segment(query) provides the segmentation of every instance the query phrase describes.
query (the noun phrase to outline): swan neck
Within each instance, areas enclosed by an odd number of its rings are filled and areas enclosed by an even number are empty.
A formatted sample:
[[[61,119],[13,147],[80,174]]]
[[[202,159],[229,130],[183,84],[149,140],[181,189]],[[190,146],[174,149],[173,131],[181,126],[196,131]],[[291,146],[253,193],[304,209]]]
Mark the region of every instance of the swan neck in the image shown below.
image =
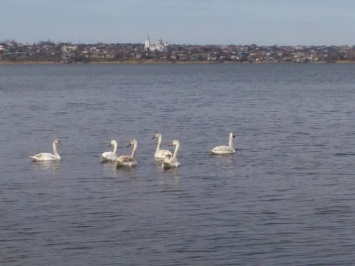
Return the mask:
[[[132,152],[131,157],[135,159],[137,147],[137,143],[134,143],[134,144]]]
[[[117,150],[117,143],[114,143],[113,146],[114,146],[113,153],[116,154]]]
[[[56,144],[53,142],[53,154],[56,155],[60,155],[58,153]]]
[[[173,158],[176,159],[178,151],[180,147],[180,143],[178,143],[175,148],[174,155],[173,153]]]
[[[229,147],[232,151],[234,149],[233,142],[233,134],[230,134],[229,139]]]
[[[161,144],[162,138],[160,135],[158,138],[158,142],[156,150],[156,153],[159,152],[160,148],[161,150]]]

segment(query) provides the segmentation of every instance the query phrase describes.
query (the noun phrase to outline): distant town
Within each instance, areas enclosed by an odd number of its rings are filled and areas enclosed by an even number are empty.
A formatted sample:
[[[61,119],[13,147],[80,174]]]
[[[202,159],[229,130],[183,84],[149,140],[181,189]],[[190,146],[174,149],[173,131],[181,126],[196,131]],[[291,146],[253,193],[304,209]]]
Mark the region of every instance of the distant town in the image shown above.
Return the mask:
[[[91,44],[55,43],[49,40],[31,44],[25,44],[10,40],[0,42],[0,63],[324,63],[355,62],[355,45],[351,47],[347,45],[341,46],[280,46],[276,45],[270,46],[260,46],[255,44],[245,45],[187,45],[169,44],[161,39],[152,42],[148,36],[144,43],[101,43]]]

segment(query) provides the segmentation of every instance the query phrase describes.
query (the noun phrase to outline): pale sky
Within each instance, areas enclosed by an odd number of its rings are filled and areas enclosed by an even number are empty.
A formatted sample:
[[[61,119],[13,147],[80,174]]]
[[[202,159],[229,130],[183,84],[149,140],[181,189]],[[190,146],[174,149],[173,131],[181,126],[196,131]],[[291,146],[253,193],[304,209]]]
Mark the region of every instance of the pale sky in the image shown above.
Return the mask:
[[[56,42],[89,43],[144,43],[147,35],[154,41],[161,38],[171,44],[226,44],[289,45],[355,45],[355,0],[0,0],[0,41],[13,40],[24,43],[30,43],[49,40]]]

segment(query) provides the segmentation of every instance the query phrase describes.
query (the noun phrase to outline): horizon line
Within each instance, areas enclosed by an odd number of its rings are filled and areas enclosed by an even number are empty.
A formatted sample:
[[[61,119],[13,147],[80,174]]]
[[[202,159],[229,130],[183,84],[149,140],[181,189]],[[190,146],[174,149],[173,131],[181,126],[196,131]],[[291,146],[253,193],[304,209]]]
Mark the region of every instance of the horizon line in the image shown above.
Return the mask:
[[[171,43],[167,42],[169,46],[170,45],[177,45],[186,46],[190,45],[205,46],[248,46],[255,45],[259,47],[262,46],[270,46],[268,47],[277,46],[293,46],[291,47],[298,46],[303,46],[307,47],[314,46],[324,46],[328,47],[335,46],[345,46],[354,47],[355,45],[355,44],[350,45],[348,44],[337,44],[339,45],[333,44],[329,45],[325,44],[311,44],[307,45],[303,44],[263,44],[252,43],[246,44],[236,44],[232,43],[228,44],[218,43],[209,43],[205,44],[197,43]],[[53,41],[48,38],[47,40],[43,40],[35,42],[30,42],[26,41],[26,42],[17,41],[14,39],[8,39],[0,41],[0,43],[13,42],[20,44],[30,45],[37,44],[44,42],[48,42],[56,44],[64,44],[68,43],[73,44],[84,44],[88,45],[101,44],[139,44],[144,45],[144,42],[105,42],[101,41],[93,42],[83,42],[79,40],[79,42],[65,41]]]

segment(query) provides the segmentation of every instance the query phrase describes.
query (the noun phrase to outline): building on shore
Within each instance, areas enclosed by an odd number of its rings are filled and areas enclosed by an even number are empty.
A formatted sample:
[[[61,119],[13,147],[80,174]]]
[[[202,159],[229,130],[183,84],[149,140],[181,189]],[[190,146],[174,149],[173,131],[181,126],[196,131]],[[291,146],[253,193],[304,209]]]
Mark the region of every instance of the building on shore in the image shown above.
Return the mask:
[[[161,38],[154,43],[151,42],[149,36],[147,36],[147,38],[145,42],[144,50],[146,51],[155,52],[155,51],[162,52],[166,52],[168,44],[165,41],[165,45]]]

